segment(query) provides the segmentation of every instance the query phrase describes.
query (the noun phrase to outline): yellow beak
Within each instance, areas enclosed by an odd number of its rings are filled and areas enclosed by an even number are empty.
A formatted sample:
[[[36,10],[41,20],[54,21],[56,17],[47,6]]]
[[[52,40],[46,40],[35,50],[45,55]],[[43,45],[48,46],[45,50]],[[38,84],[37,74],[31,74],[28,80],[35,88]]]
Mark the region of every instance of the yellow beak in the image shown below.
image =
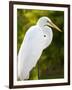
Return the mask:
[[[60,29],[52,22],[48,22],[48,26],[52,27],[61,32],[62,32],[61,29]]]

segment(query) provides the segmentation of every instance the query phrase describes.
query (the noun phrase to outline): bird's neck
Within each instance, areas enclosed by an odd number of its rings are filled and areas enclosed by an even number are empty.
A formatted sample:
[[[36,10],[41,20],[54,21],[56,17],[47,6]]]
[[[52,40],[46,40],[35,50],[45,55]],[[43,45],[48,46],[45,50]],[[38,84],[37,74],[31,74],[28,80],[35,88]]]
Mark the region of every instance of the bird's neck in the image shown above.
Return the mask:
[[[43,29],[45,27],[43,25],[37,24],[36,26],[40,27],[40,29]]]

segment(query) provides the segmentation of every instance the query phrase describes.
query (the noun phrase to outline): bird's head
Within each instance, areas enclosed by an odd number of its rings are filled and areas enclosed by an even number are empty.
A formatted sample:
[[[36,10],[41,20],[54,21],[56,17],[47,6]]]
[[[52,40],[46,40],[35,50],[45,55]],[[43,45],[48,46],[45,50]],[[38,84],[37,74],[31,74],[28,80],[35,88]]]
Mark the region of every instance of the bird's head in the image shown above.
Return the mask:
[[[62,32],[61,29],[60,29],[47,17],[42,17],[38,20],[37,25],[38,25],[43,28],[44,27],[46,26],[54,28],[59,31]]]

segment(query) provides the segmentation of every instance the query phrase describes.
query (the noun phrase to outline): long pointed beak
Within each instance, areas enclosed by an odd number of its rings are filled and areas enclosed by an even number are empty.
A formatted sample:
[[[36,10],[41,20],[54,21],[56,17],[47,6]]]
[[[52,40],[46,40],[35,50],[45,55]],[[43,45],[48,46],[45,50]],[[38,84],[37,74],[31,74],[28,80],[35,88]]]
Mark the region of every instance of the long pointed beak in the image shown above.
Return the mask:
[[[61,32],[62,32],[61,29],[60,29],[52,22],[48,22],[48,26],[52,27]]]

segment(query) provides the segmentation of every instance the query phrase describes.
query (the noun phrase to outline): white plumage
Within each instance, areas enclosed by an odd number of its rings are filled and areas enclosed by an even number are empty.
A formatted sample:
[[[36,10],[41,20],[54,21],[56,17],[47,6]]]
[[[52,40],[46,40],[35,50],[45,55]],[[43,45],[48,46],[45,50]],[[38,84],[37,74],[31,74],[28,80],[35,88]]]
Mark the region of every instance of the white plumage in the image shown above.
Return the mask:
[[[53,37],[53,33],[51,28],[49,27],[53,27],[60,31],[62,31],[54,24],[53,24],[51,20],[47,17],[41,17],[38,21],[36,25],[29,28],[29,29],[26,33],[20,49],[18,55],[18,77],[20,80],[29,79],[29,74],[33,67],[35,67],[35,66],[37,63],[41,55],[43,50],[49,46],[51,42]]]

